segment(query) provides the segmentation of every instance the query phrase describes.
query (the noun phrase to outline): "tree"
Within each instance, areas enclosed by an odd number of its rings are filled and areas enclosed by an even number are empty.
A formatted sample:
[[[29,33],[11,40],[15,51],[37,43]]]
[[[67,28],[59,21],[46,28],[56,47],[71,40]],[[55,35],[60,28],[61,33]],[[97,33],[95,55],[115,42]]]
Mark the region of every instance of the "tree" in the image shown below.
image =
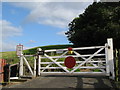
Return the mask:
[[[94,2],[92,5],[88,6],[83,14],[80,14],[79,17],[74,18],[72,22],[70,22],[68,26],[69,26],[69,31],[66,32],[66,33],[68,40],[76,46],[89,46],[104,45],[106,43],[106,39],[109,38],[113,38],[114,43],[114,47],[116,48],[120,48],[120,2],[97,2],[99,3]]]

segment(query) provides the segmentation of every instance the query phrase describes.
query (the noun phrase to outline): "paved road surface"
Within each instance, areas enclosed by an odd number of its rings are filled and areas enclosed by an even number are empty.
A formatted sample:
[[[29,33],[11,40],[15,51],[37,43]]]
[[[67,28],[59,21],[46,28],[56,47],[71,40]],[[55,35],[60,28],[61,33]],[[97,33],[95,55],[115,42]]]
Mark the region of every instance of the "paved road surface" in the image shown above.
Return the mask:
[[[23,83],[21,84],[10,86],[8,87],[11,88],[70,88],[68,89],[73,88],[114,88],[114,83],[113,85],[112,81],[105,77],[87,77],[83,76],[85,77],[81,76],[41,76],[43,77],[38,77],[31,80]]]

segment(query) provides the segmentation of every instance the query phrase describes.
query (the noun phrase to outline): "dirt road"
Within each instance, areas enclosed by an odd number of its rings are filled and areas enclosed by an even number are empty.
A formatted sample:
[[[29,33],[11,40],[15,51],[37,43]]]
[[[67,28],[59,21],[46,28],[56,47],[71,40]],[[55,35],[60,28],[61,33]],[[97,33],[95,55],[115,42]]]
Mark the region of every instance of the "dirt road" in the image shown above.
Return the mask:
[[[38,77],[31,80],[23,83],[21,84],[10,86],[6,88],[65,88],[69,89],[80,88],[95,88],[93,89],[100,88],[114,88],[114,83],[113,85],[112,81],[105,77],[95,77],[79,76],[41,76],[43,77]]]

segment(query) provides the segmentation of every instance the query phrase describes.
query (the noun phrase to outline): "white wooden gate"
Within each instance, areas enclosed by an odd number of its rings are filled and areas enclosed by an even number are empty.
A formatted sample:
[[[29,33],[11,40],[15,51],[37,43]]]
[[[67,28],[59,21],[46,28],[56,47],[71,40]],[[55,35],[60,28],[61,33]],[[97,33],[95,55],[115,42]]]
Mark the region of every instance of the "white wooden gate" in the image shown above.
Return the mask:
[[[103,46],[84,47],[77,48],[73,48],[72,54],[69,54],[69,53],[68,49],[57,49],[41,51],[43,50],[39,48],[38,51],[38,53],[43,53],[43,55],[41,54],[37,54],[34,59],[34,68],[33,72],[32,70],[27,62],[27,59],[26,61],[25,56],[34,56],[32,55],[21,55],[21,57],[25,60],[27,65],[28,65],[29,70],[30,70],[32,75],[36,76],[36,60],[38,64],[38,69],[37,74],[40,75],[63,75],[86,75],[84,74],[91,75],[102,75],[109,76],[113,79],[115,78],[114,71],[113,53],[113,43],[112,39],[108,39],[106,44]],[[74,57],[76,61],[76,65],[71,69],[67,68],[64,64],[64,59],[69,56],[70,56]],[[92,51],[94,53],[80,54],[85,50],[89,52],[89,51],[91,52]],[[21,72],[22,72],[20,69],[20,75],[22,75]],[[51,54],[52,52],[52,56]]]

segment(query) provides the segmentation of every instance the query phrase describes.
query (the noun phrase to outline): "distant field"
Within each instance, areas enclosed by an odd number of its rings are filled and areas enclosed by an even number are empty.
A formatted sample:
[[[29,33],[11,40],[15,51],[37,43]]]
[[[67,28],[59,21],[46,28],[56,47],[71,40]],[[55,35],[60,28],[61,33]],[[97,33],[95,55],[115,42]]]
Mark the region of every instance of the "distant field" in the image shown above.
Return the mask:
[[[36,54],[37,50],[37,48],[42,48],[43,50],[54,49],[60,49],[67,48],[73,45],[48,45],[50,46],[45,46],[37,47],[29,49],[23,51],[23,53],[27,55],[28,53],[28,55],[32,54]],[[0,58],[7,60],[7,63],[12,64],[20,62],[19,61],[19,59],[16,55],[16,51],[10,51],[8,52],[0,52]]]

